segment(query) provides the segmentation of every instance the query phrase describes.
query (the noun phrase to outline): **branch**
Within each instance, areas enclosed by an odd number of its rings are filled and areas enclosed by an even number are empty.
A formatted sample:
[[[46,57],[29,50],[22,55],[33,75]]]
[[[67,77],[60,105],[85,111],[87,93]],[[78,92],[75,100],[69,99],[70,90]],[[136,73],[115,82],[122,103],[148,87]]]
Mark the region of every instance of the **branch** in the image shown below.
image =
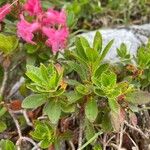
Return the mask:
[[[145,135],[144,131],[143,133],[142,130],[134,126],[133,126],[126,121],[124,121],[125,125],[129,127],[129,128],[138,132],[143,138],[148,139],[150,138],[146,135]]]
[[[32,122],[29,120],[26,110],[22,110],[23,115],[26,121],[27,125],[32,126],[33,126]]]
[[[8,70],[4,68],[4,74],[2,84],[0,90],[0,97],[3,97],[4,96],[4,92],[6,87],[8,76]]]
[[[82,146],[83,134],[83,119],[84,118],[80,117],[79,126],[79,132],[78,145],[78,149]]]
[[[133,144],[136,148],[136,150],[140,150],[139,149],[137,145],[128,133],[126,133],[126,134],[129,138]]]
[[[31,139],[32,138],[21,136],[23,137],[21,137],[17,140],[16,145],[18,146],[17,150],[21,150],[19,146],[22,140],[23,141],[27,141],[31,143],[34,147],[34,149],[39,150],[40,150],[39,145]]]
[[[35,148],[37,149],[35,150],[40,150],[39,145],[31,139],[32,138],[22,136],[22,135],[19,123],[14,114],[13,111],[12,111],[9,109],[8,108],[9,113],[13,119],[14,122],[17,129],[17,131],[19,138],[16,142],[17,150],[21,150],[20,145],[21,145],[21,141],[27,141],[31,143],[34,147]]]
[[[72,141],[69,141],[69,142],[71,149],[71,150],[75,150],[75,147]]]
[[[124,126],[124,121],[121,125],[120,134],[119,138],[120,136],[119,141],[118,149],[121,150],[123,141],[123,137],[124,129],[123,130]]]
[[[19,123],[15,116],[13,112],[9,109],[9,111],[8,109],[9,113],[13,119],[14,122],[17,129],[18,135],[20,139],[22,137],[22,135]]]

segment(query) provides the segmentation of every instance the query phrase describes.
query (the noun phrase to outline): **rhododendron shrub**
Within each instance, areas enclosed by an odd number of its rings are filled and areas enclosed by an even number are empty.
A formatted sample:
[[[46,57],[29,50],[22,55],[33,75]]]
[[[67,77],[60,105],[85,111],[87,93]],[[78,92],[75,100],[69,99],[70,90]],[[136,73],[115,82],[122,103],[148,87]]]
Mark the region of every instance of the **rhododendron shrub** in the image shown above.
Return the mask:
[[[28,0],[26,4],[24,6],[20,16],[20,22],[18,22],[17,27],[18,31],[17,32],[19,37],[20,37],[27,42],[32,44],[36,44],[36,41],[33,41],[35,35],[39,33],[46,36],[47,40],[46,38],[45,44],[51,48],[53,53],[54,54],[66,47],[67,41],[67,39],[69,34],[69,30],[67,26],[67,18],[64,10],[60,11],[61,12],[51,9],[53,8],[51,8],[46,11],[42,10],[42,8],[39,0]],[[33,18],[30,22],[24,19],[27,18],[30,16],[33,16]]]

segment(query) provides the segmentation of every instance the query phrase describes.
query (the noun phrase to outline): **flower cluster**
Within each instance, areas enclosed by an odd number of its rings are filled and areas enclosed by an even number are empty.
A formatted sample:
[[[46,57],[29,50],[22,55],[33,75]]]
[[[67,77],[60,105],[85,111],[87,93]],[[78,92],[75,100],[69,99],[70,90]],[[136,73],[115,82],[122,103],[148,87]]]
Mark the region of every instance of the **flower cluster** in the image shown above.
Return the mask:
[[[10,4],[6,4],[0,8],[0,22],[1,22],[5,19],[6,15],[10,13],[11,9]]]
[[[67,20],[65,12],[63,10],[60,12],[52,9],[48,9],[47,11],[42,10],[42,8],[41,4],[39,0],[28,0],[24,6],[23,8],[23,12],[20,15],[20,20],[17,25],[17,33],[19,37],[20,37],[27,42],[32,44],[36,44],[35,40],[34,42],[33,40],[36,33],[39,32],[41,33],[47,38],[45,44],[46,42],[46,45],[52,48],[52,51],[54,54],[65,47],[66,43],[69,33],[66,21]],[[29,22],[24,18],[26,17],[25,14],[27,14],[33,18],[32,21],[33,22]]]

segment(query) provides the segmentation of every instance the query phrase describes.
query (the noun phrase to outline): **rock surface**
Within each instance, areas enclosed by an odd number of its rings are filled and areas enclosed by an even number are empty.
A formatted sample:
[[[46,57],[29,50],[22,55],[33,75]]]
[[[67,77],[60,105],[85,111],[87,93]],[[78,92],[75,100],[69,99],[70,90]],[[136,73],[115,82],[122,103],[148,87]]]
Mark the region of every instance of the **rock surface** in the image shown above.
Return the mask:
[[[103,29],[97,30],[100,31],[103,37],[103,41],[104,47],[110,40],[114,39],[114,41],[113,45],[111,49],[107,55],[105,59],[108,60],[112,61],[116,61],[117,59],[117,55],[116,48],[120,47],[121,43],[125,43],[127,45],[129,53],[132,55],[136,54],[136,52],[139,46],[148,42],[148,38],[150,37],[150,24],[147,24],[139,26],[123,27],[112,29]],[[81,35],[87,39],[90,43],[91,45],[93,42],[94,36],[96,32],[97,31],[95,31],[93,31],[81,34]]]

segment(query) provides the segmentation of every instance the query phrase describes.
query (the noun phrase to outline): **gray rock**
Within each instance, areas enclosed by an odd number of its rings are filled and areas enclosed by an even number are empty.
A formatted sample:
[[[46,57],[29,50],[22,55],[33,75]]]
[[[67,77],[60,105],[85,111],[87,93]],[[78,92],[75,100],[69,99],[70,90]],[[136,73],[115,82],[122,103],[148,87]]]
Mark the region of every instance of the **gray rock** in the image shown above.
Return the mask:
[[[106,45],[110,40],[114,39],[114,41],[113,45],[111,49],[107,55],[105,59],[105,60],[116,61],[117,59],[117,55],[116,48],[120,47],[121,43],[125,43],[127,45],[129,53],[132,55],[135,55],[137,50],[140,45],[145,44],[148,42],[148,38],[150,37],[150,24],[144,24],[146,25],[136,26],[126,27],[122,27],[114,29],[101,29],[97,31],[100,31],[103,37],[103,43],[105,47]],[[81,36],[85,37],[89,42],[92,45],[95,33],[96,33],[96,31],[93,31],[89,32],[81,34]]]

